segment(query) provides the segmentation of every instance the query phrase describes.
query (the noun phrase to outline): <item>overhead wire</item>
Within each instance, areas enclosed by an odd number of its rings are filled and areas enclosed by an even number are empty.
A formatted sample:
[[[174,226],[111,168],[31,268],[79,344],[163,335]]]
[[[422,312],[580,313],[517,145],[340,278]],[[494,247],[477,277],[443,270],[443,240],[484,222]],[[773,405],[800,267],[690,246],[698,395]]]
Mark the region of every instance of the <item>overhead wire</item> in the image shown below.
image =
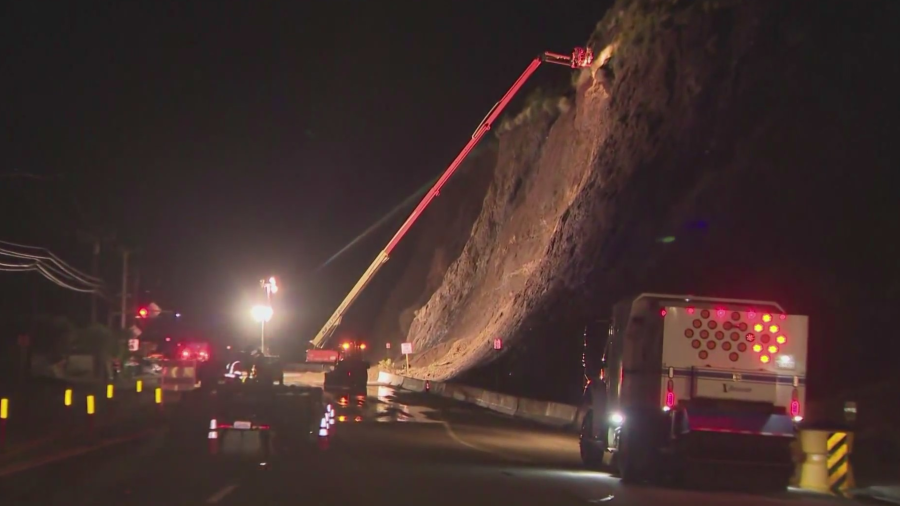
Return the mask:
[[[35,247],[0,241],[0,243],[26,248],[40,250],[48,255],[36,255],[0,248],[0,257],[14,258],[24,260],[30,260],[30,263],[8,263],[4,262],[0,263],[0,271],[11,272],[20,272],[37,271],[44,277],[58,286],[81,293],[100,293],[103,285],[102,280],[93,276],[89,276],[72,267],[55,255],[44,248]],[[85,286],[76,286],[78,284]]]
[[[93,286],[101,286],[102,280],[87,275],[70,266],[57,257],[37,255],[9,250],[4,248],[0,248],[0,255],[6,255],[16,258],[32,260],[40,262],[47,267],[59,271],[62,276],[70,278],[82,284]]]
[[[0,244],[9,246],[41,251],[47,256],[29,255],[41,259],[50,260],[57,264],[59,268],[66,272],[72,277],[79,279],[87,284],[87,280],[91,280],[102,285],[102,279],[83,272],[71,266],[47,249],[46,248],[27,245],[0,240]],[[18,252],[24,256],[30,254]],[[9,251],[1,248],[0,251]]]

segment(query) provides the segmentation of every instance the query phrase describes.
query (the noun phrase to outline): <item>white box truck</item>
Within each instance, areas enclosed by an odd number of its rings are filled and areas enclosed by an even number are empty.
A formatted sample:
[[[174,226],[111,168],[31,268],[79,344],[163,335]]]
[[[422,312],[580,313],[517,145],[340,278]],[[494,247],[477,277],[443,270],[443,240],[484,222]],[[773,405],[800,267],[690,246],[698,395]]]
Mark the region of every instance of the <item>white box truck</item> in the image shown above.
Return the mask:
[[[615,306],[599,374],[588,380],[582,403],[581,456],[588,466],[606,466],[619,473],[624,481],[654,481],[669,477],[697,484],[721,482],[757,482],[771,488],[786,488],[793,470],[790,445],[795,440],[796,424],[802,420],[805,396],[808,317],[788,314],[776,302],[646,293]]]

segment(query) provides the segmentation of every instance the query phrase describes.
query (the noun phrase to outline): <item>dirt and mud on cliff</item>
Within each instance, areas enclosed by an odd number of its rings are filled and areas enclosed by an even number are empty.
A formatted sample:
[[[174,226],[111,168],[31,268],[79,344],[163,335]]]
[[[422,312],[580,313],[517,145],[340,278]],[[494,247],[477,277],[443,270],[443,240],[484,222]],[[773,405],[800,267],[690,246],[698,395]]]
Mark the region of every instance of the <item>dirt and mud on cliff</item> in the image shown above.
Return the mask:
[[[883,112],[887,100],[893,104],[898,75],[888,30],[879,25],[896,16],[890,3],[871,2],[864,10],[845,2],[620,1],[599,24],[589,43],[597,56],[593,66],[574,75],[571,96],[544,100],[502,129],[493,179],[464,247],[447,269],[438,288],[422,289],[416,296],[431,295],[414,313],[407,336],[415,347],[412,375],[445,380],[492,359],[490,339],[501,336],[509,348],[526,339],[577,341],[577,328],[624,296],[643,290],[778,299],[793,311],[812,315],[821,334],[845,332],[833,309],[861,308],[900,287],[900,274],[888,246],[867,249],[862,263],[859,250],[834,248],[835,243],[871,244],[882,237],[864,237],[856,223],[877,221],[886,239],[898,232],[890,213],[869,213],[871,206],[897,209],[883,175],[897,155]],[[836,338],[823,334],[811,360],[824,360]],[[553,368],[549,356],[522,358],[528,368]],[[859,309],[875,325],[879,317]]]

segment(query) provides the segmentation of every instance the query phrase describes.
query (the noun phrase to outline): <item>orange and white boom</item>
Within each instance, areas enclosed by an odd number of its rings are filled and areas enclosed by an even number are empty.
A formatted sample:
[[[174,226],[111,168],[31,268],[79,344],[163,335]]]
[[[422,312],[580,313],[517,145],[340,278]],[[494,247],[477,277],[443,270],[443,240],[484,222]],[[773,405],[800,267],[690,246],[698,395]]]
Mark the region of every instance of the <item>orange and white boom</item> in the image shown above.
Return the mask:
[[[549,63],[567,66],[574,69],[589,67],[593,60],[593,52],[588,48],[575,48],[570,55],[545,52],[537,56],[519,77],[505,94],[492,108],[473,133],[469,141],[395,234],[385,248],[379,253],[316,336],[311,342],[314,348],[322,348],[341,321],[344,314],[382,266],[389,258],[393,250],[429,204],[439,194],[441,189],[481,139],[491,128],[493,123],[499,116],[511,100],[542,63]]]

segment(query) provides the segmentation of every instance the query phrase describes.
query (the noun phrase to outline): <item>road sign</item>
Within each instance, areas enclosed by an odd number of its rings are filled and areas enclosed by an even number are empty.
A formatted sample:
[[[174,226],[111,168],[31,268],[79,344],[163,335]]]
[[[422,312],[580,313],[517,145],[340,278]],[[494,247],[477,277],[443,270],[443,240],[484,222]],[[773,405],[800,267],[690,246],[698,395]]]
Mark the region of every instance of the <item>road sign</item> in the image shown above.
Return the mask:
[[[30,343],[30,336],[29,336],[25,334],[22,334],[18,336],[18,345],[23,348],[29,347]]]
[[[857,411],[857,403],[852,401],[848,401],[844,403],[844,413],[845,419],[848,423],[852,423],[856,421]]]
[[[153,302],[151,302],[147,307],[149,314],[149,318],[156,318],[163,312],[160,306]]]
[[[130,338],[132,339],[128,339],[128,349],[133,352],[138,351],[140,347],[140,343],[139,339],[135,338]]]
[[[401,350],[402,354],[406,355],[414,353],[413,352],[413,348],[412,343],[408,342],[403,342],[405,343],[401,343]]]
[[[493,348],[494,350],[498,350],[502,349],[502,339],[500,338],[494,338],[493,341]]]
[[[391,349],[391,344],[392,343],[388,342],[386,344],[386,349]]]

